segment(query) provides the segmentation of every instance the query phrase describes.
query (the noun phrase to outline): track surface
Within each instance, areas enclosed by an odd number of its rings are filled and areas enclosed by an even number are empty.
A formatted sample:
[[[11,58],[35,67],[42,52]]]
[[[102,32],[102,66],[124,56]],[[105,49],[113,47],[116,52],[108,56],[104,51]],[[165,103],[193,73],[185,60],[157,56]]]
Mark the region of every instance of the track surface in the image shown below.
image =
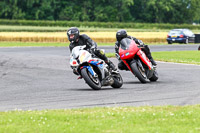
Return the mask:
[[[100,106],[131,106],[154,105],[179,105],[196,104],[200,103],[200,66],[194,65],[158,62],[158,68],[159,78],[158,82],[142,84],[128,71],[120,71],[123,77],[124,85],[119,89],[114,89],[110,87],[103,87],[103,89],[99,91],[91,90],[87,84],[85,84],[84,80],[77,80],[77,76],[74,75],[69,65],[69,51],[67,47],[48,47],[44,48],[38,47],[35,48],[31,47],[25,47],[23,48],[0,48],[0,111],[19,109],[27,110],[54,109],[89,107]],[[162,51],[185,50],[197,50],[198,45],[168,45],[166,46],[150,46],[152,51]],[[113,52],[114,47],[102,47],[106,48],[106,52]],[[117,60],[113,58],[112,61],[117,65]]]

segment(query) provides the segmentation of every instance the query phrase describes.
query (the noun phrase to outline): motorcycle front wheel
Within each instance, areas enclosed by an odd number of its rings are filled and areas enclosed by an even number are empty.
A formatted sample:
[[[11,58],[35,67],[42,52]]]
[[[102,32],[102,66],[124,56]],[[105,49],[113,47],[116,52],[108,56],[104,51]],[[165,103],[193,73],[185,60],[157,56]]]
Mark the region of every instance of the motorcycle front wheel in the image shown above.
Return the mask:
[[[81,71],[81,74],[85,81],[92,89],[96,90],[100,90],[101,88],[101,83],[98,77],[93,77],[91,73],[89,72],[87,68],[83,68]]]
[[[130,66],[132,70],[135,75],[140,81],[142,83],[146,83],[147,81],[147,77],[145,71],[144,71],[140,68],[136,62],[135,62],[131,64],[130,65]]]

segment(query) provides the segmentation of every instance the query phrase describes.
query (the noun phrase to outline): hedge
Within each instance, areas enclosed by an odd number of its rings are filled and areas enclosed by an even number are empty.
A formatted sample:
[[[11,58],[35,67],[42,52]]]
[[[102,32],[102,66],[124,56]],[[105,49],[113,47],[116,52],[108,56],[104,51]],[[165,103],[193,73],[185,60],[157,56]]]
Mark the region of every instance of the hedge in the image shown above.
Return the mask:
[[[15,25],[32,26],[51,26],[68,27],[87,27],[104,28],[126,28],[144,29],[166,29],[183,28],[187,28],[193,30],[200,30],[200,25],[184,24],[177,24],[153,23],[133,23],[135,22],[130,23],[110,22],[86,22],[68,21],[51,21],[33,20],[14,20],[0,19],[0,25]]]

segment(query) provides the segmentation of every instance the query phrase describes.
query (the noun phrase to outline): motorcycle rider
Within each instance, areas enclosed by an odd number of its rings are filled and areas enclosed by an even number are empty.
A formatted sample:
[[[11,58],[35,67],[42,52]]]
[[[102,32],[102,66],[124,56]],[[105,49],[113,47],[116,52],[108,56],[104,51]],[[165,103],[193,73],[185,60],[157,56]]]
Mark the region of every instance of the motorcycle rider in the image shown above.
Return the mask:
[[[80,35],[80,32],[78,28],[76,27],[72,27],[67,30],[68,41],[69,39],[70,43],[70,46],[69,44],[70,52],[71,52],[74,47],[79,46],[86,45],[86,50],[90,51],[90,52],[95,54],[96,56],[105,61],[105,62],[112,70],[116,71],[117,69],[113,63],[109,60],[108,59],[105,54],[102,50],[98,50],[97,47],[96,41],[95,43],[90,37],[89,37],[85,34]],[[77,74],[74,70],[72,71],[76,74]]]
[[[128,38],[134,40],[136,43],[137,44],[139,45],[141,49],[146,55],[149,59],[154,67],[156,67],[157,63],[154,61],[149,48],[147,44],[146,46],[141,40],[137,39],[134,37],[127,35],[127,31],[123,29],[121,29],[117,31],[116,36],[117,42],[116,40],[115,47],[115,53],[118,60],[119,60],[118,67],[121,70],[130,70],[127,67],[120,58],[119,54],[119,50],[120,42],[123,38]]]

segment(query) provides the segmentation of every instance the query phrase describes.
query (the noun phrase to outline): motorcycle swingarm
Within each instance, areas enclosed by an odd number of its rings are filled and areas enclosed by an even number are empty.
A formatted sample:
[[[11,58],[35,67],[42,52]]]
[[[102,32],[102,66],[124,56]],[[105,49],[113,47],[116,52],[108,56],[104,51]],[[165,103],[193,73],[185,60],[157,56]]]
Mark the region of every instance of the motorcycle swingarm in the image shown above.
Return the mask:
[[[109,86],[113,84],[114,82],[113,78],[110,76],[108,76],[101,81],[102,86]]]

